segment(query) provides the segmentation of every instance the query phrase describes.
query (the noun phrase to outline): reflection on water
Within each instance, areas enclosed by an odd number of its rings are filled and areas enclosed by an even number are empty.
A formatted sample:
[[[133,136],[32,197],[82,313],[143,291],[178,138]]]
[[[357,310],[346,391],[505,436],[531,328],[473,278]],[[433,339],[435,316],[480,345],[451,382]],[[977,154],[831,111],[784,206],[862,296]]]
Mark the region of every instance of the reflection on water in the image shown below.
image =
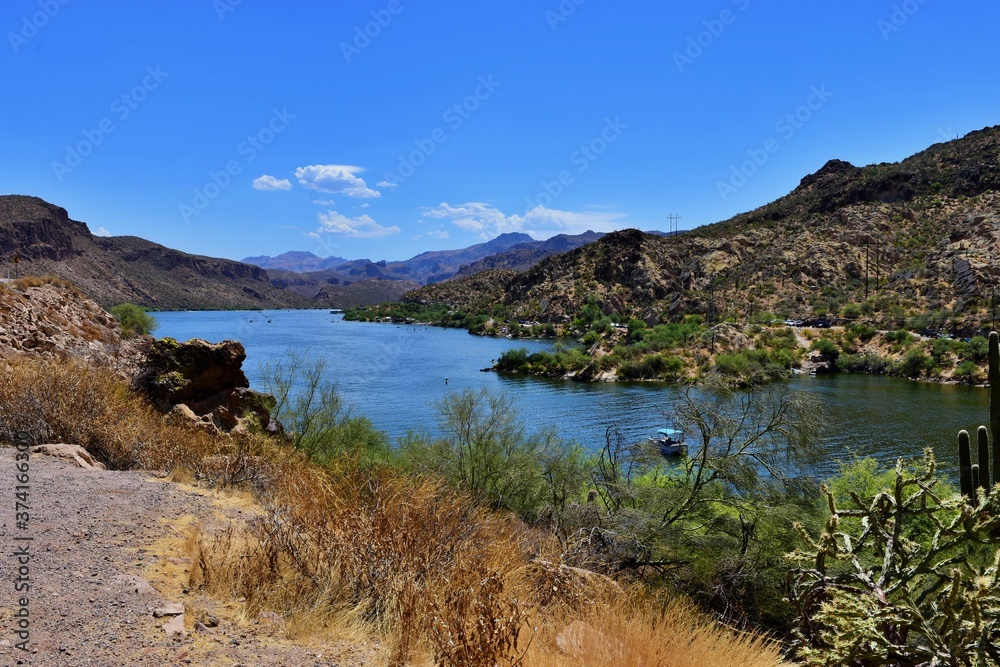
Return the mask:
[[[463,331],[420,326],[343,322],[340,315],[314,310],[253,312],[246,311],[157,313],[158,335],[185,340],[195,336],[215,342],[231,337],[243,341],[249,356],[244,366],[252,386],[260,388],[259,364],[297,350],[308,357],[326,359],[330,376],[347,404],[396,439],[412,429],[435,429],[435,403],[450,393],[483,387],[502,389],[513,395],[529,430],[555,426],[564,437],[573,438],[592,451],[602,447],[607,427],[617,424],[628,441],[644,439],[668,422],[671,403],[678,398],[678,387],[646,383],[601,384],[502,376],[480,371],[505,350],[523,346],[532,351],[552,348],[549,341],[514,341],[471,336]],[[823,476],[836,470],[839,461],[859,456],[874,456],[890,465],[897,457],[920,457],[925,446],[934,446],[943,471],[953,471],[957,466],[956,432],[963,428],[971,431],[988,420],[988,398],[986,390],[862,375],[800,376],[790,381],[790,386],[817,395],[830,416],[820,443],[821,461],[814,472]]]

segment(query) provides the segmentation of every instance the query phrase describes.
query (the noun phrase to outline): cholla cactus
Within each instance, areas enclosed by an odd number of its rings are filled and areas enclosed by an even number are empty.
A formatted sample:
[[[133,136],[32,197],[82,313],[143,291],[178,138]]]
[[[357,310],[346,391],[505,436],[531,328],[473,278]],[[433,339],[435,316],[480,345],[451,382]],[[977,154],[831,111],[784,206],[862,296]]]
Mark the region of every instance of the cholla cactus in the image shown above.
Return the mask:
[[[824,531],[815,539],[800,527],[800,533],[808,547],[788,555],[800,566],[788,572],[789,599],[799,614],[796,642],[800,658],[810,666],[939,665],[983,665],[1000,663],[1000,651],[993,645],[1000,642],[1000,586],[998,582],[997,528],[1000,524],[1000,494],[985,493],[975,506],[961,496],[941,497],[935,489],[937,482],[933,452],[925,451],[923,474],[909,474],[901,462],[897,464],[895,487],[868,500],[851,493],[850,509],[839,508],[829,490],[823,487],[831,511]]]

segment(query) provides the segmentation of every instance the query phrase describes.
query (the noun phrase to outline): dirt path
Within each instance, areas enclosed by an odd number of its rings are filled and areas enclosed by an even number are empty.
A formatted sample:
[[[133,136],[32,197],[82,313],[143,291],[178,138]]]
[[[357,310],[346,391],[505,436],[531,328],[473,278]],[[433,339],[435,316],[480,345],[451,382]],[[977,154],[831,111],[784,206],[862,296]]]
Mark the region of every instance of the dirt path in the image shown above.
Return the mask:
[[[169,665],[270,665],[349,666],[369,663],[373,647],[346,643],[306,645],[284,639],[281,621],[275,617],[239,621],[235,604],[225,605],[185,588],[190,560],[184,549],[186,526],[217,524],[227,518],[238,520],[248,509],[237,502],[151,477],[149,473],[85,470],[60,459],[32,454],[30,462],[30,517],[27,529],[17,528],[14,514],[16,474],[13,449],[0,447],[0,547],[0,665],[82,666]],[[29,653],[17,648],[16,624],[21,595],[14,590],[20,566],[13,553],[28,543],[30,638]],[[185,636],[172,635],[161,626],[178,616],[154,617],[152,612],[171,603],[184,604]],[[31,536],[31,542],[15,541],[18,536]],[[195,621],[219,622],[211,628]]]

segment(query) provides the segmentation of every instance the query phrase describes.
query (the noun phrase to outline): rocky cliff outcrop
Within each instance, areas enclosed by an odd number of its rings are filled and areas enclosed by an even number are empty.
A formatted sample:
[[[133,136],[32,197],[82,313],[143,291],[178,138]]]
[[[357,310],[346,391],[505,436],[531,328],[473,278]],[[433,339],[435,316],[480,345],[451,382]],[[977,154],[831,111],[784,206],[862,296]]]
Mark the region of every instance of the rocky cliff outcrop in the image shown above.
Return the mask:
[[[135,355],[135,348],[142,344],[138,339],[125,340],[116,320],[98,305],[62,281],[43,281],[39,279],[0,282],[0,357],[9,357],[20,354],[34,354],[52,357],[87,357],[103,362],[123,362]]]
[[[229,340],[214,344],[197,338],[181,344],[170,337],[152,342],[136,381],[137,387],[146,394],[156,408],[177,418],[191,420],[220,431],[230,431],[241,426],[249,416],[268,432],[280,432],[280,425],[270,416],[276,402],[272,396],[249,389],[249,382],[241,367],[247,355],[241,343]]]

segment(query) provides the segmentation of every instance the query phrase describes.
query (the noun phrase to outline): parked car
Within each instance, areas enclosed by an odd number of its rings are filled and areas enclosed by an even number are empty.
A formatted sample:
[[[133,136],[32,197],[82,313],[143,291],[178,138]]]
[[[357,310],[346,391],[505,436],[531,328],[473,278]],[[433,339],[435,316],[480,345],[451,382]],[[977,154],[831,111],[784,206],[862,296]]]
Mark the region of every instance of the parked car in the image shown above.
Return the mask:
[[[930,329],[924,329],[919,332],[920,336],[924,337],[935,338],[938,336],[938,332],[934,330]]]
[[[821,319],[815,322],[814,326],[817,328],[830,328],[831,325],[829,321]]]

